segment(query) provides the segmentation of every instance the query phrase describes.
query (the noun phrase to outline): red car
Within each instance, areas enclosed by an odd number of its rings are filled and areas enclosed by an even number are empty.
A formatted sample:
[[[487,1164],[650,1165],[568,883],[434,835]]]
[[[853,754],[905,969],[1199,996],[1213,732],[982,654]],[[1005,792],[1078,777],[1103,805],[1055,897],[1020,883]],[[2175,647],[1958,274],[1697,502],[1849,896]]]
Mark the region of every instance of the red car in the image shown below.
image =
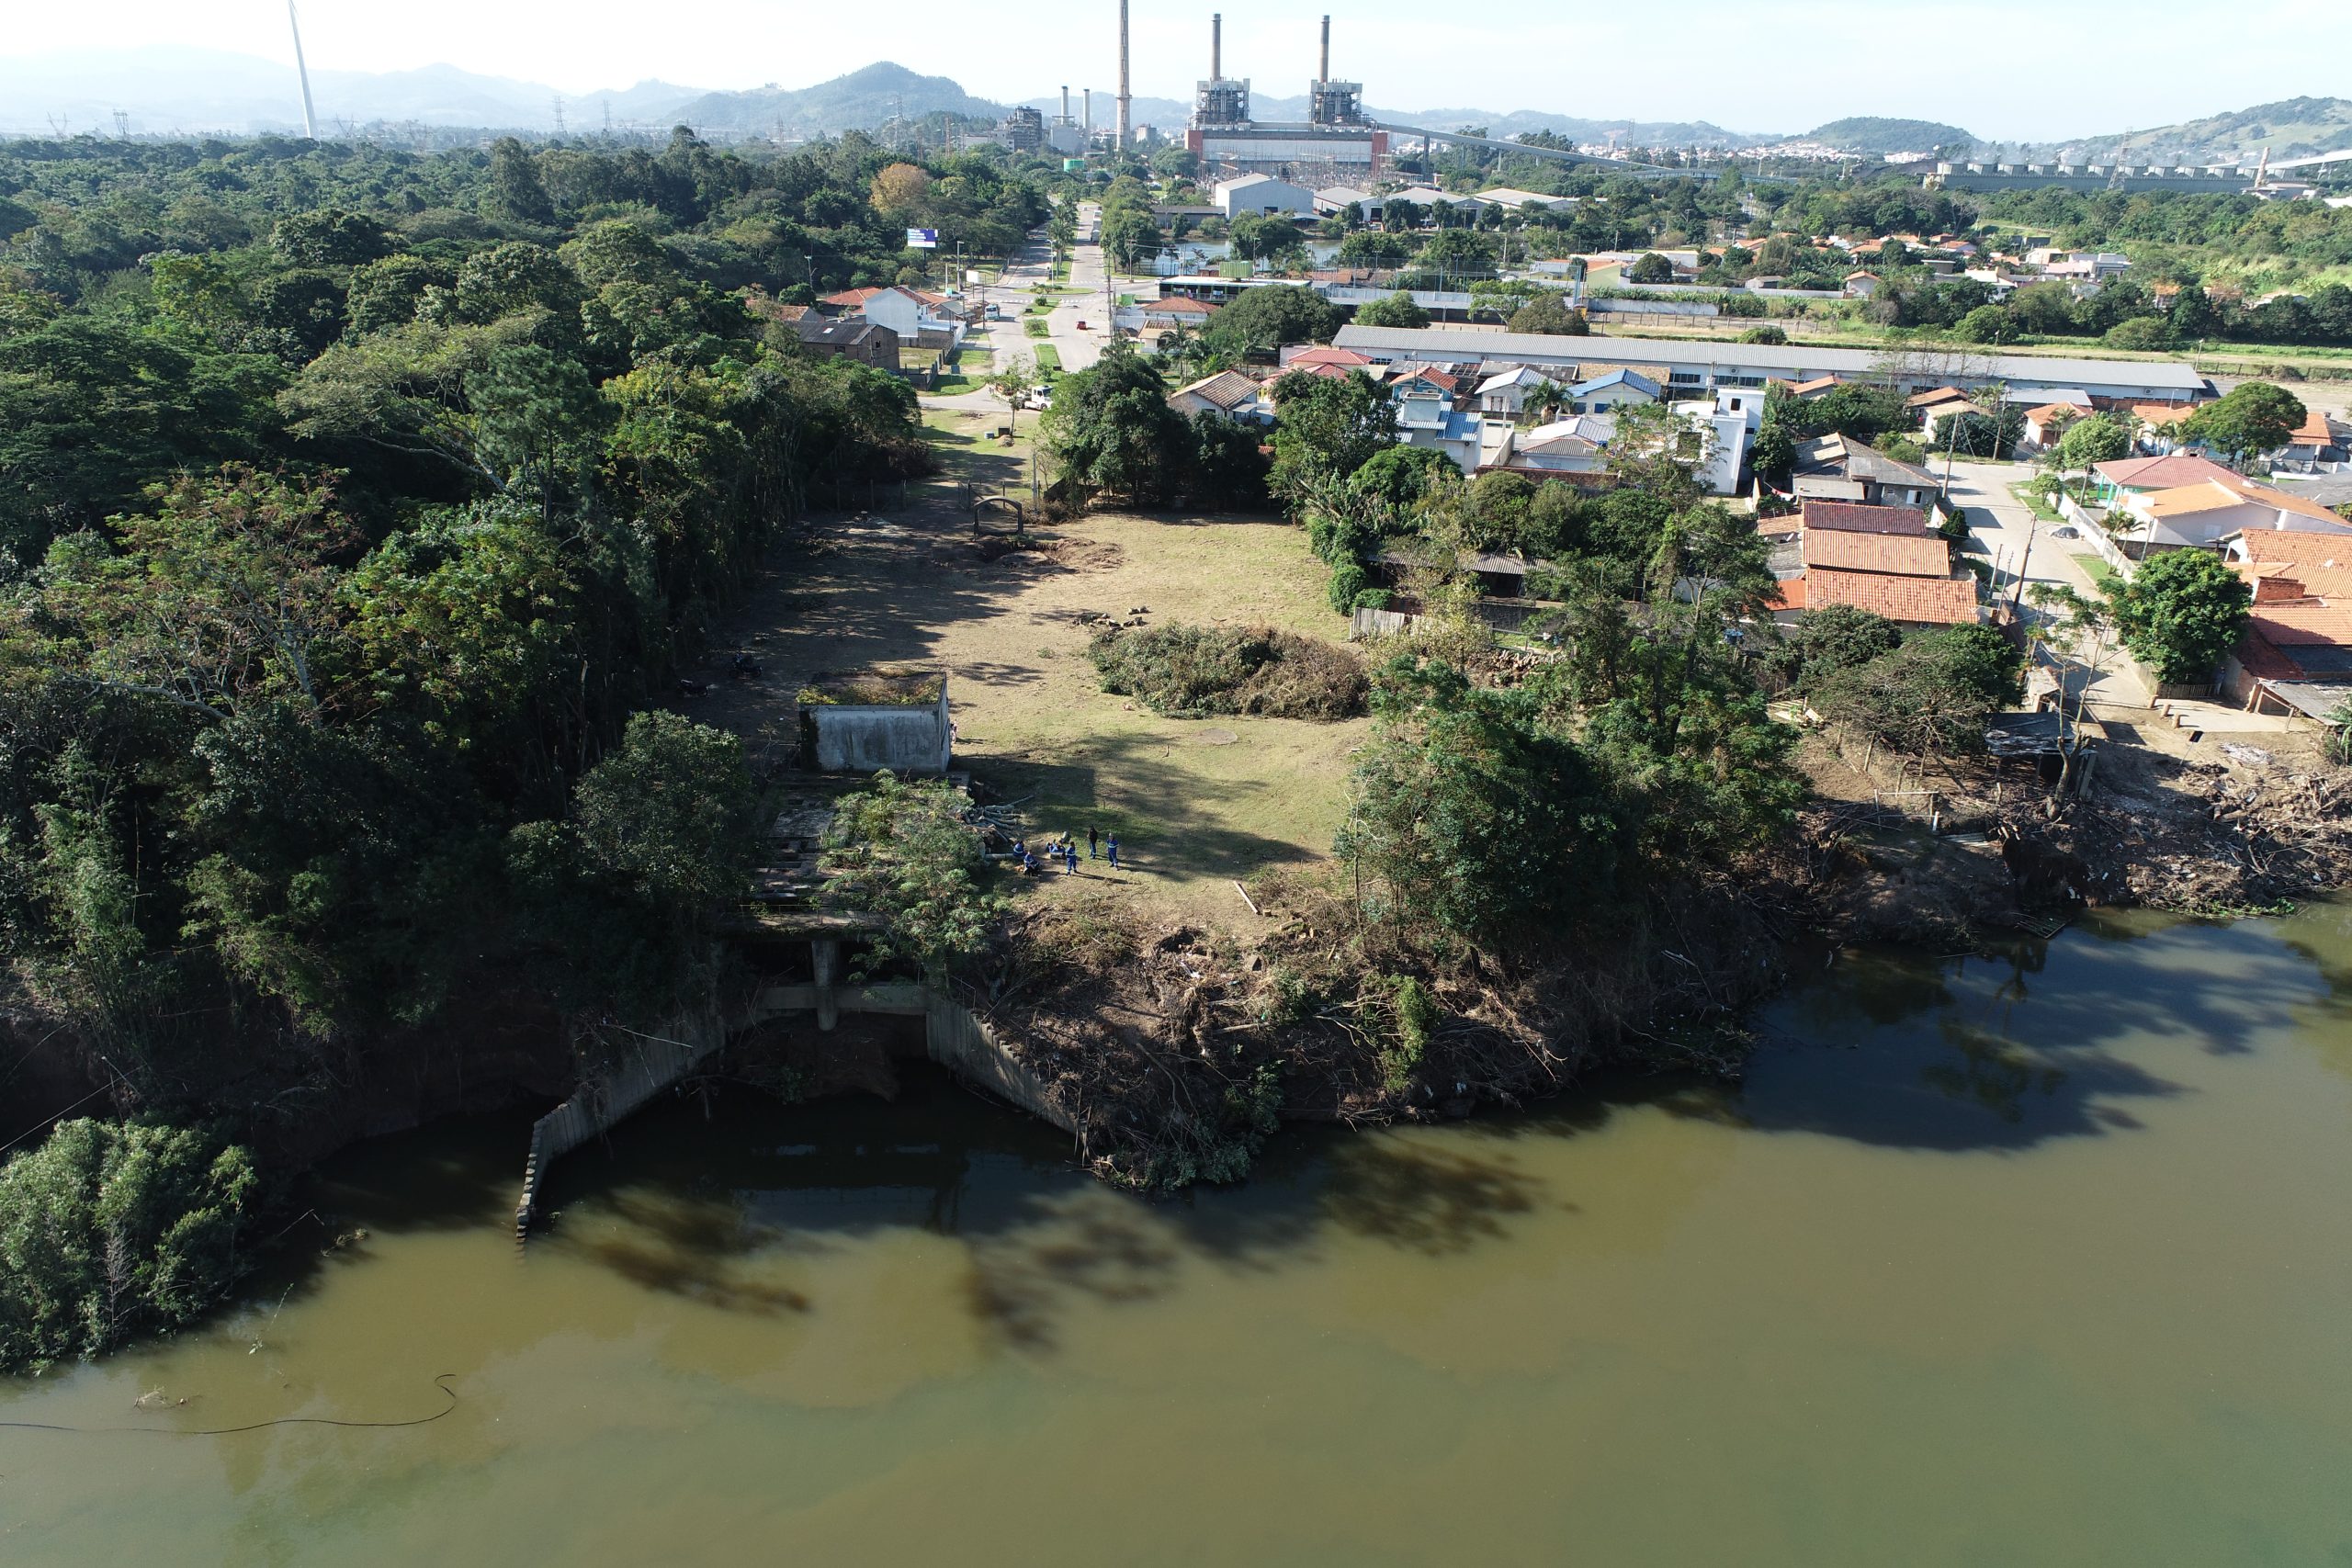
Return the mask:
[[[1082,332],[1090,330],[1089,326],[1087,321],[1081,319],[1077,323],[1077,329]]]

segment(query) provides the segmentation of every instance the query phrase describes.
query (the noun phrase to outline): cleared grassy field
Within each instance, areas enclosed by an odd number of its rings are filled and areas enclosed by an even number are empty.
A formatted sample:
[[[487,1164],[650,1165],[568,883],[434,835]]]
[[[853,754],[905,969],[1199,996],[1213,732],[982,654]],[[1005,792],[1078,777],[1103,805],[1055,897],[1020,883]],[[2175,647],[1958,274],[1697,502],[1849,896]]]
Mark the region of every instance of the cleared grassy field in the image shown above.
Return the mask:
[[[1323,599],[1326,573],[1297,528],[1271,518],[1101,514],[1045,531],[1042,548],[980,559],[952,480],[915,489],[902,512],[835,525],[814,558],[791,562],[731,626],[732,646],[751,649],[766,666],[762,684],[715,691],[705,713],[787,755],[790,694],[811,675],[905,660],[946,668],[958,730],[958,759],[1001,800],[1014,800],[1035,834],[1116,832],[1131,869],[1114,880],[1099,863],[1073,880],[1057,876],[1033,887],[1031,897],[1070,897],[1114,892],[1151,919],[1245,929],[1256,921],[1230,884],[1267,868],[1325,860],[1344,812],[1347,775],[1369,721],[1333,725],[1262,718],[1167,719],[1102,690],[1087,653],[1086,616],[1145,609],[1149,623],[1268,624],[1337,641],[1345,628]],[[1031,416],[1019,422],[1023,439],[1007,449],[980,434],[1004,423],[1001,412],[931,410],[926,417],[956,478],[1025,491]]]

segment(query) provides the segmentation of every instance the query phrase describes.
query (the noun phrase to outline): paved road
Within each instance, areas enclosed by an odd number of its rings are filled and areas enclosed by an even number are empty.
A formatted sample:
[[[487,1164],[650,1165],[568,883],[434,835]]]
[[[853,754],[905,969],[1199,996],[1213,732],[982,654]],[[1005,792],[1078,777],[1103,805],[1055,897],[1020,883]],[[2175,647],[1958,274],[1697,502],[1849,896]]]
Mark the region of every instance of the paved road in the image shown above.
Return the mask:
[[[2007,598],[2016,593],[2017,572],[2022,563],[2029,588],[2034,581],[2063,584],[2089,598],[2098,590],[2090,566],[2099,559],[2094,552],[2075,553],[2010,491],[2010,485],[2033,476],[2033,466],[2026,463],[1954,463],[1950,497],[1962,509],[1973,540],[1996,567],[1996,588]],[[2111,659],[2089,686],[2093,703],[2141,708],[2149,705],[2152,696],[2132,673]],[[2030,617],[2035,613],[2030,600],[2019,607]]]
[[[1078,236],[1068,287],[1088,291],[1069,297],[1047,316],[1048,342],[1057,349],[1065,371],[1083,370],[1097,362],[1108,339],[1112,322],[1103,304],[1103,260],[1098,242],[1101,216],[1097,204],[1082,203],[1079,210]],[[1033,359],[1041,341],[1026,334],[1023,316],[1036,285],[1046,282],[1050,267],[1050,246],[1042,231],[1032,234],[1021,255],[1006,267],[1001,280],[988,290],[989,299],[1004,308],[1008,320],[992,324],[989,338],[1000,366],[1018,357]]]

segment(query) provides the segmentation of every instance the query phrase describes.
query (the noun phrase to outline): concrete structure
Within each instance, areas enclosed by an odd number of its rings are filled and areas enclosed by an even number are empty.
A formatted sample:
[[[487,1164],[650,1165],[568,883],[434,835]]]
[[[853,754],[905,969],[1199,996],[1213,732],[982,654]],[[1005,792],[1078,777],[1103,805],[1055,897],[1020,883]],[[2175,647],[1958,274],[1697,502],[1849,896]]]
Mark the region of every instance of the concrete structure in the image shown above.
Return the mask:
[[[1215,203],[1228,220],[1243,214],[1312,217],[1316,209],[1313,191],[1260,173],[1220,182],[1215,187]]]
[[[1854,501],[1871,506],[1926,508],[1941,491],[1937,476],[1920,468],[1901,462],[1863,444],[1835,434],[1798,443],[1793,475],[1799,497]],[[1837,485],[1807,484],[1820,479],[1837,480]]]
[[[902,702],[803,701],[799,710],[803,765],[831,773],[870,773],[887,769],[898,774],[939,775],[948,772],[953,753],[953,723],[944,675],[914,677],[875,677],[849,683],[816,682],[818,692],[853,696],[863,694],[861,688],[878,687],[921,699]],[[935,695],[926,694],[931,682],[936,681]]]
[[[1197,83],[1194,107],[1184,143],[1207,166],[1268,174],[1309,169],[1368,177],[1377,174],[1388,154],[1388,133],[1364,121],[1361,107],[1362,84],[1333,80],[1329,75],[1329,17],[1325,16],[1318,76],[1309,84],[1310,113],[1306,122],[1259,122],[1250,118],[1250,81],[1226,77],[1222,70],[1221,17],[1213,17],[1211,73]]]
[[[1907,392],[1949,385],[1962,389],[1993,383],[2080,388],[2094,400],[2116,403],[2197,403],[2213,395],[2209,383],[2189,365],[2173,361],[2084,360],[1967,351],[1915,350],[1892,353],[1872,350],[1623,337],[1577,337],[1449,328],[1382,328],[1350,325],[1340,329],[1335,343],[1374,359],[1557,366],[1596,361],[1654,365],[1668,370],[1668,394],[1684,396],[1727,387],[1762,389],[1770,378],[1801,383],[1826,376],[1893,386]]]
[[[1725,496],[1739,493],[1751,434],[1744,412],[1725,411],[1713,399],[1675,403],[1672,408],[1689,428],[1704,437],[1704,458],[1693,469],[1693,478],[1712,495]]]
[[[1480,415],[1453,409],[1450,394],[1443,389],[1408,388],[1396,400],[1398,436],[1406,445],[1430,448],[1444,454],[1465,476],[1476,471],[1481,462],[1484,430]]]

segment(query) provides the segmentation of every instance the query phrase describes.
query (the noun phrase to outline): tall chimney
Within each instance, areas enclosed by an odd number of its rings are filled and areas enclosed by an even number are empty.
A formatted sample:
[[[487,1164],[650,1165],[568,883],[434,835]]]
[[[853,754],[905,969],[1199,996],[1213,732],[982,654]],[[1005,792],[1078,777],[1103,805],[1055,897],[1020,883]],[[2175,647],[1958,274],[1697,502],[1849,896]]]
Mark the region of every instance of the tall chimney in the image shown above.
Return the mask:
[[[1116,147],[1124,152],[1132,141],[1130,60],[1129,39],[1129,0],[1119,0],[1119,88],[1117,99]]]
[[[1222,80],[1221,59],[1221,14],[1212,14],[1212,61],[1211,80]]]
[[[1090,141],[1092,130],[1091,99],[1091,88],[1088,87],[1082,90],[1083,118],[1083,127]]]
[[[1060,118],[1063,124],[1069,123],[1069,91],[1066,84],[1061,86],[1061,104]]]
[[[1325,13],[1321,19],[1320,68],[1317,80],[1327,82],[1330,80],[1330,16]]]

